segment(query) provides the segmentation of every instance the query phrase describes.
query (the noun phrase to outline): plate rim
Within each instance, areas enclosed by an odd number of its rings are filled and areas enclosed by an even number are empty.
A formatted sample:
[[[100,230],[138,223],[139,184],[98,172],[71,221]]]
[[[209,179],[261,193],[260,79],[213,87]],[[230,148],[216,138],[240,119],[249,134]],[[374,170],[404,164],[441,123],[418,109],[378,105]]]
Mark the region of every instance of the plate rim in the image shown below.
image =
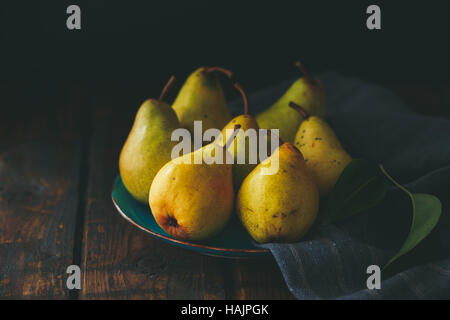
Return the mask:
[[[114,197],[114,189],[116,182],[120,175],[118,175],[114,180],[112,187],[111,196],[112,201],[114,206],[121,216],[127,221],[136,227],[152,235],[157,238],[166,240],[170,242],[181,244],[185,246],[198,248],[210,250],[218,252],[245,253],[254,253],[263,254],[270,253],[270,249],[249,249],[227,248],[222,248],[206,245],[199,244],[176,239],[160,234],[145,227],[139,224],[133,220],[125,214],[117,203]]]

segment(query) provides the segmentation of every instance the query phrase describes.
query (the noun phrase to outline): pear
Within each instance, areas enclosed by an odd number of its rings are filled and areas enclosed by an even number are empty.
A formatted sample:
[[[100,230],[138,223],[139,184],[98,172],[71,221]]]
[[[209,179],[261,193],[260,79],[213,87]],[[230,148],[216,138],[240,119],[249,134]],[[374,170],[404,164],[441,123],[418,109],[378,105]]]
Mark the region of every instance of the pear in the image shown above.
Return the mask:
[[[283,141],[290,142],[294,142],[295,135],[299,126],[303,119],[300,115],[288,106],[289,102],[293,101],[297,104],[303,106],[308,113],[323,117],[325,114],[325,93],[324,88],[320,81],[311,76],[298,61],[296,64],[303,73],[303,77],[296,80],[277,102],[256,116],[256,119],[260,128],[269,129],[279,129],[280,137]]]
[[[181,126],[187,129],[194,135],[194,121],[202,121],[202,133],[208,129],[213,128],[219,129],[224,127],[231,118],[221,84],[216,73],[220,72],[231,78],[232,74],[230,71],[220,67],[201,67],[195,71],[189,76],[179,92],[172,106],[176,113],[180,122]]]
[[[315,182],[308,169],[301,153],[292,143],[286,142],[273,152],[271,156],[261,162],[244,180],[237,196],[236,206],[238,215],[242,223],[254,240],[260,243],[275,242],[295,242],[302,238],[313,224],[317,215],[319,206],[319,193]],[[272,161],[278,161],[278,171],[274,174],[269,175],[262,171],[272,165]]]
[[[163,100],[168,88],[174,81],[173,75],[163,90],[159,99],[148,99],[141,105],[136,115],[134,123],[120,154],[119,163],[120,174],[123,182],[126,188],[135,199],[141,202],[146,203],[148,199],[148,195],[151,184],[155,176],[162,166],[171,160],[171,152],[176,143],[171,141],[171,132],[179,127],[179,123],[176,115],[172,108]]]
[[[220,147],[215,141],[201,148],[170,161],[159,171],[153,181],[149,195],[149,204],[153,215],[158,225],[174,238],[197,241],[205,239],[214,235],[222,229],[230,218],[233,209],[234,193],[232,182],[232,162],[226,162],[228,144]],[[218,150],[222,150],[225,156],[221,164],[210,161]],[[197,156],[204,160],[198,164],[194,163]],[[234,134],[230,140],[234,139]]]
[[[255,118],[250,115],[248,111],[248,100],[245,91],[239,83],[235,83],[234,86],[241,94],[244,102],[244,114],[238,116],[232,119],[223,129],[218,139],[219,144],[224,145],[229,140],[235,126],[239,125],[241,130],[239,130],[234,141],[230,146],[228,150],[234,158],[233,171],[233,182],[234,190],[238,190],[243,180],[256,166],[258,162],[258,151],[257,147],[252,150],[252,154],[250,154],[250,141],[254,146],[258,146],[258,132],[259,128]],[[254,129],[254,135],[251,131],[245,132],[249,129]],[[238,161],[238,158],[245,160],[243,161]]]
[[[315,179],[322,197],[327,195],[333,188],[345,167],[351,162],[352,158],[344,149],[335,133],[326,121],[317,116],[309,115],[303,107],[291,102],[289,106],[301,114],[305,119],[301,124],[296,135],[294,145],[298,147],[304,156],[308,170],[312,173]]]

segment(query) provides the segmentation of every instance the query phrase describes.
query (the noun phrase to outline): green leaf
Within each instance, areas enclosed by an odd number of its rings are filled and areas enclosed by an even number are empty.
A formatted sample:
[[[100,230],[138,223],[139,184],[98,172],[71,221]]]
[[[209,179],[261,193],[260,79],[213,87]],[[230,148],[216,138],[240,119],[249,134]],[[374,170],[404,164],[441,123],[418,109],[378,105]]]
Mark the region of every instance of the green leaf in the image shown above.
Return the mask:
[[[382,165],[379,166],[381,170],[395,185],[408,194],[412,201],[413,213],[413,217],[409,235],[401,248],[397,254],[389,260],[385,267],[389,266],[393,262],[410,251],[415,247],[431,232],[438,222],[440,218],[442,210],[442,206],[440,201],[436,196],[428,194],[416,193],[413,194],[393,179],[386,171]]]
[[[342,219],[347,218],[372,207],[379,203],[384,197],[387,191],[388,186],[388,182],[381,172],[378,165],[362,159],[355,159],[347,165],[340,176],[333,190],[328,198],[323,211],[322,222],[324,224],[332,223]]]

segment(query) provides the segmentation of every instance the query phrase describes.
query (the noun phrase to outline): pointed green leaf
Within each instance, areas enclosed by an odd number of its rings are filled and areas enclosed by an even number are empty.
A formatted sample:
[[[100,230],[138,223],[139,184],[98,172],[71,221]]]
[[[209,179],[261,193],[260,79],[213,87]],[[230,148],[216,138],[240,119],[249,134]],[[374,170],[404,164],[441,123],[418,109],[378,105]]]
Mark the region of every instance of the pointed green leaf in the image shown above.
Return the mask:
[[[343,171],[325,204],[322,217],[322,224],[332,223],[338,220],[344,219],[368,209],[379,203],[384,197],[387,191],[388,183],[377,165],[368,161],[361,159],[355,159],[349,163]]]
[[[409,252],[415,247],[431,232],[438,222],[442,211],[442,206],[440,200],[434,195],[418,193],[413,194],[397,182],[388,174],[384,168],[380,165],[382,172],[397,186],[406,193],[408,194],[412,201],[413,213],[413,217],[409,235],[401,248],[397,254],[389,260],[385,267],[389,266],[393,262],[403,255]]]

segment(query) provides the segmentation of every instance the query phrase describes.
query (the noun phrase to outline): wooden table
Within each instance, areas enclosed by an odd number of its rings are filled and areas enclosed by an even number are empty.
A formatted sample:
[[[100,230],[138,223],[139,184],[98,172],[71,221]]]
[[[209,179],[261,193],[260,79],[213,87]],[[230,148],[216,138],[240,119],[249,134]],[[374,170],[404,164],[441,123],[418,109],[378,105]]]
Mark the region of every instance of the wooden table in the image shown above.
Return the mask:
[[[135,112],[145,96],[139,90],[122,92],[118,86],[100,90],[93,85],[69,84],[55,84],[45,88],[49,93],[34,106],[34,96],[19,88],[23,83],[2,83],[0,92],[10,97],[1,110],[11,109],[12,117],[1,119],[0,134],[0,298],[15,299],[269,299],[292,299],[274,259],[252,260],[225,259],[203,256],[162,242],[137,229],[120,217],[113,207],[110,195],[113,180],[117,173],[118,154],[130,128]],[[441,84],[431,85],[400,83],[385,84],[399,94],[415,109],[430,114],[450,115],[450,86]],[[82,277],[81,290],[67,290],[66,285],[66,268],[73,264],[80,265]],[[21,109],[25,104],[32,104],[23,115]]]

